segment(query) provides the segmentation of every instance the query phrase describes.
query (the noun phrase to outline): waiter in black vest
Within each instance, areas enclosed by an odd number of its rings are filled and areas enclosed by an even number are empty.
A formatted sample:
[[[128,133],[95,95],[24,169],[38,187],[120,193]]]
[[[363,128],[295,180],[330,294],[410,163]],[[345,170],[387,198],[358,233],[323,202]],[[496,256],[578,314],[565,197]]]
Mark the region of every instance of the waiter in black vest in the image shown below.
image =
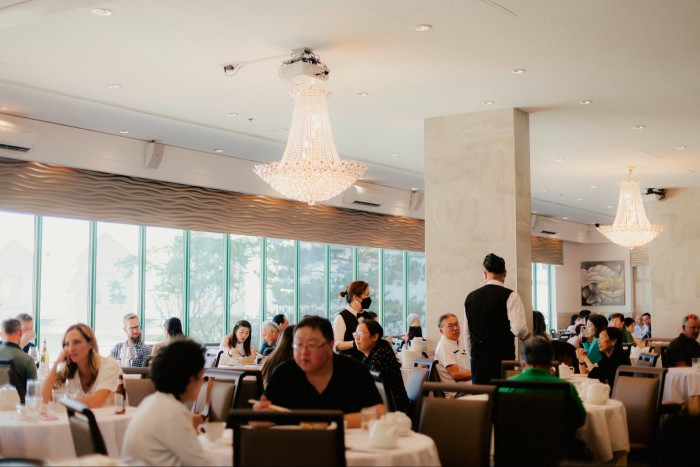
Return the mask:
[[[338,353],[350,356],[359,360],[363,360],[364,354],[357,349],[353,335],[359,323],[363,310],[367,310],[371,304],[370,291],[369,284],[363,281],[354,281],[347,286],[345,290],[340,292],[340,296],[345,298],[347,302],[346,308],[337,314],[333,322],[333,328],[335,344],[335,349]]]
[[[501,360],[515,360],[515,352],[514,335],[525,341],[530,335],[526,321],[524,306],[518,293],[504,287],[504,281],[507,273],[504,259],[490,252],[483,261],[485,286],[469,293],[465,301],[466,323],[465,338],[470,357],[473,384],[489,384],[492,379],[499,379],[501,374]]]

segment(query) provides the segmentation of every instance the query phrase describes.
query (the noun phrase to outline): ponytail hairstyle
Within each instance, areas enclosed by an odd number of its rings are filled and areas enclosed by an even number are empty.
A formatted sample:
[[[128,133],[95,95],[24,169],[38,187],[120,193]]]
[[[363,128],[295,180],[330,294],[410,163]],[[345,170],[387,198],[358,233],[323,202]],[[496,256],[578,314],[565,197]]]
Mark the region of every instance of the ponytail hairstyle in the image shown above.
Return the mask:
[[[351,283],[347,286],[345,290],[340,292],[339,296],[345,298],[348,304],[352,303],[353,297],[356,296],[361,297],[369,287],[369,284],[363,281],[358,280]]]

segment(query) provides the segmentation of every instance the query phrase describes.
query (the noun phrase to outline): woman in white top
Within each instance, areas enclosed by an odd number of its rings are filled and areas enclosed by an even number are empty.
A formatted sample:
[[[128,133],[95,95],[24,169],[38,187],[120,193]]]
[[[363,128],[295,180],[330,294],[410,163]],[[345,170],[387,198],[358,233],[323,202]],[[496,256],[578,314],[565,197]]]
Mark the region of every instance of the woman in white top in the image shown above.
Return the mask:
[[[185,404],[196,399],[203,383],[204,367],[203,348],[194,341],[187,339],[177,339],[161,349],[153,359],[151,365],[151,375],[156,391],[142,401],[124,433],[122,456],[132,457],[148,465],[169,466],[190,466],[213,465],[197,438],[197,433],[194,428],[202,421],[200,415],[193,415]]]
[[[69,327],[63,337],[63,348],[51,368],[42,388],[43,401],[47,403],[52,400],[52,390],[55,385],[59,387],[66,386],[67,381],[71,380],[79,384],[78,400],[90,408],[97,408],[107,405],[113,405],[114,398],[113,394],[117,387],[119,376],[122,372],[118,362],[110,358],[104,358],[99,355],[98,344],[93,330],[85,324],[79,323]],[[62,363],[66,363],[59,372],[58,367]]]
[[[256,349],[252,347],[251,342],[252,337],[251,336],[252,327],[249,321],[241,320],[235,324],[231,334],[225,337],[224,338],[220,345],[220,349],[225,350],[224,355],[231,357],[255,357],[258,353]]]

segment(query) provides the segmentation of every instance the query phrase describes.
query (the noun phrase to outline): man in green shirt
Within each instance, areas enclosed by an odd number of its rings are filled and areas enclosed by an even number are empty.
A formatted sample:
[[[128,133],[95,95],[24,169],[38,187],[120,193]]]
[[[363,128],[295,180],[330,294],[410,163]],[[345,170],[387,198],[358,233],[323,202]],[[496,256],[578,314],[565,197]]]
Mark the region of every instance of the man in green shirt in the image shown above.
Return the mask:
[[[566,381],[549,373],[553,358],[553,352],[552,347],[548,340],[541,336],[534,336],[527,340],[521,344],[521,357],[524,363],[524,368],[523,372],[508,379],[516,381],[551,382],[566,383]],[[570,419],[573,428],[577,428],[583,425],[587,414],[576,389],[573,385],[569,383],[571,394]],[[528,391],[524,389],[504,388],[500,391]]]
[[[36,365],[33,358],[23,351],[19,346],[22,334],[22,324],[18,319],[12,318],[3,321],[1,325],[2,343],[0,346],[0,359],[9,360],[13,360],[15,365],[16,377],[16,386],[21,402],[24,402],[26,391],[26,383],[28,379],[37,379]]]

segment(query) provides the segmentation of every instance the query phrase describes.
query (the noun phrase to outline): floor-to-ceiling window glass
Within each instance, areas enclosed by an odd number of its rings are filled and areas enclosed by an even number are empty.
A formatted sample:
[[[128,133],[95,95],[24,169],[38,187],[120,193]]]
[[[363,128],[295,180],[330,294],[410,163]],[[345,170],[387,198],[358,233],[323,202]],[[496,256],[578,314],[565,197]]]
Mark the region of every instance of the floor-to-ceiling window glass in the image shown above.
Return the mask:
[[[383,250],[383,326],[385,335],[399,335],[404,334],[405,330],[404,322],[405,318],[404,307],[405,303],[404,260],[404,255],[403,251],[391,250]]]
[[[151,341],[162,339],[164,320],[170,317],[177,317],[184,320],[183,305],[185,275],[184,270],[184,232],[180,230],[154,227],[147,227],[146,232],[145,293],[145,323],[141,323],[144,330],[144,338]]]
[[[326,274],[326,244],[303,242],[299,242],[299,273],[298,284],[299,296],[298,300],[299,304],[299,316],[310,315],[326,316],[326,286],[325,282]]]
[[[266,307],[266,315],[262,321],[270,321],[275,314],[285,314],[291,324],[295,321],[295,288],[296,284],[295,263],[295,244],[294,240],[266,239],[266,289],[265,293]],[[253,341],[259,344],[259,338],[256,334],[259,329],[259,325],[254,325]]]
[[[0,212],[0,321],[12,317],[20,313],[34,314],[33,305],[34,255],[35,248],[34,235],[35,216],[31,215]]]
[[[426,299],[425,276],[425,252],[418,252],[410,251],[407,253],[408,261],[408,314],[415,313],[421,317],[421,323],[423,327],[423,335],[426,335],[426,319]]]
[[[262,306],[261,300],[262,294],[262,278],[261,271],[262,239],[258,237],[230,235],[230,324],[224,334],[230,334],[235,324],[238,320],[244,319],[252,323],[254,330],[260,327],[255,324],[260,322]]]
[[[556,312],[553,305],[554,301],[554,272],[555,268],[552,265],[540,263],[533,263],[532,268],[532,300],[533,310],[540,311],[544,315],[548,330],[557,328],[556,316],[553,316]]]
[[[222,332],[224,321],[224,298],[226,265],[225,256],[225,234],[204,232],[191,232],[190,236],[189,273],[189,305],[188,309],[189,325],[189,337],[200,342],[220,342],[222,338]]]
[[[381,250],[377,248],[361,247],[357,247],[357,259],[358,279],[368,283],[371,291],[372,303],[370,310],[378,314],[380,314],[382,290],[381,285],[380,256]],[[386,328],[384,330],[386,335]]]
[[[51,358],[54,359],[61,347],[61,340],[68,326],[80,322],[89,324],[88,307],[89,273],[89,237],[90,225],[89,221],[43,217],[42,238],[40,306],[41,312],[40,319],[41,337],[46,339]]]
[[[128,313],[139,314],[139,234],[140,230],[138,226],[108,223],[97,223],[96,228],[95,293],[95,312],[94,329],[99,338],[99,343],[104,355],[119,341],[125,340],[126,336],[123,330],[123,316]]]
[[[333,321],[337,313],[341,311],[346,307],[347,303],[345,299],[339,296],[340,292],[345,290],[348,285],[353,281],[353,248],[349,246],[337,245],[329,245],[330,253],[329,302],[330,306],[329,315],[330,320]]]

